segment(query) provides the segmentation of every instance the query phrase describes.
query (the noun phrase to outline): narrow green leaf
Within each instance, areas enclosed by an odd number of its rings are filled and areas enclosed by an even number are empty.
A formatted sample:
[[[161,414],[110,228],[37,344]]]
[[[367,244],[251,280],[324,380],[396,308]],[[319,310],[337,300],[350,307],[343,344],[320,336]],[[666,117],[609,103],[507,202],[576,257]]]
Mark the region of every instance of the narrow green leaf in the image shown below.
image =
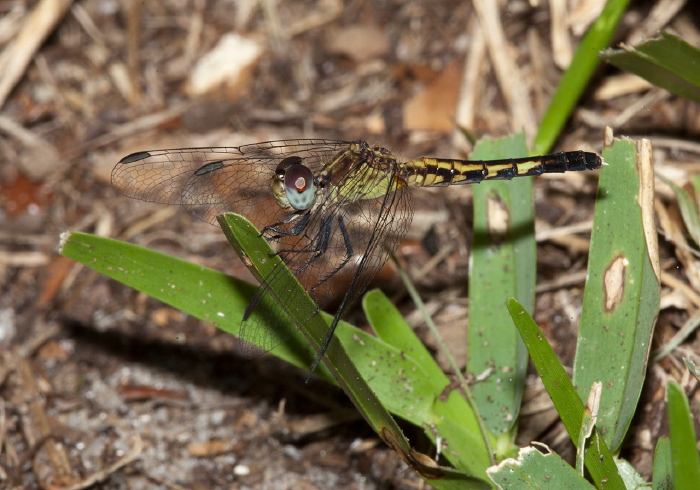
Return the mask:
[[[588,268],[589,274],[585,289],[574,368],[573,380],[582,398],[586,397],[592,383],[600,381],[603,385],[598,423],[598,427],[613,453],[619,449],[636,409],[645,375],[651,340],[660,301],[659,269],[653,206],[653,172],[650,159],[640,158],[637,162],[637,148],[634,142],[627,140],[617,141],[602,153],[608,164],[600,173],[599,190],[594,219]],[[645,143],[640,141],[640,155],[652,154]]]
[[[559,83],[541,123],[532,148],[532,154],[537,155],[549,152],[564,126],[581,95],[587,87],[590,80],[599,64],[598,53],[603,49],[609,46],[618,25],[629,3],[629,0],[608,0],[602,12],[581,41],[569,67],[563,75]]]
[[[393,382],[389,384],[390,393],[377,393],[382,400],[391,400],[396,403],[402,400],[405,406],[401,413],[410,413],[412,422],[431,428],[425,433],[434,443],[446,445],[449,449],[448,459],[458,467],[470,472],[485,471],[492,463],[490,449],[485,441],[487,435],[483,434],[476,415],[460,392],[464,388],[453,385],[395,307],[383,293],[375,290],[365,296],[363,303],[369,322],[382,340],[391,344],[399,352],[371,360],[377,363],[392,363],[394,375]],[[353,358],[360,368],[367,362],[354,353]],[[405,364],[409,360],[414,363],[411,367]],[[418,386],[418,380],[427,385]]]
[[[667,406],[669,421],[669,431],[673,473],[673,489],[678,490],[696,490],[700,481],[700,460],[696,444],[696,434],[688,400],[681,386],[676,382],[672,380],[667,383]]]
[[[552,401],[571,439],[575,444],[580,440],[581,422],[584,417],[584,404],[545,337],[527,312],[516,300],[511,298],[508,302],[508,309],[512,319],[519,331],[535,366]],[[584,456],[585,465],[597,488],[609,490],[626,488],[617,470],[614,459],[598,430],[595,430],[588,440],[588,446]]]
[[[216,271],[170,256],[134,245],[102,237],[80,233],[70,233],[63,238],[61,253],[104,274],[205,321],[211,322],[224,331],[238,335],[243,312],[256,287]],[[440,397],[443,388],[434,384],[422,372],[422,366],[381,340],[341,321],[336,334],[357,360],[363,378],[370,380],[373,391],[379,394],[385,407],[397,415],[421,427],[443,421],[440,409],[442,403],[437,403],[437,409],[431,408]],[[454,465],[472,474],[483,476],[490,463],[489,455],[478,448],[484,444],[479,434],[449,421],[436,432],[428,428],[430,435],[454,438],[467,447],[460,453],[448,451],[444,454]],[[315,353],[300,333],[270,352],[302,369],[307,369]],[[445,404],[458,414],[466,413],[468,405],[454,392]],[[316,373],[334,381],[326,366],[321,364]],[[396,379],[397,372],[414,376],[408,379],[405,375],[400,384]],[[323,314],[327,322],[332,317]],[[460,420],[460,416],[452,415],[453,419]]]
[[[334,335],[323,360],[338,383],[378,435],[417,473],[437,488],[457,488],[460,483],[468,482],[476,487],[483,487],[484,483],[480,478],[449,468],[439,466],[427,456],[416,452],[411,446],[394,420],[366,380],[376,379],[377,363],[385,361],[393,368],[395,362],[399,362],[400,353],[393,355],[388,350],[360,360],[365,367],[370,369],[364,376],[352,361],[345,348],[362,351],[367,344],[359,335],[353,335],[351,340],[339,332]],[[252,224],[240,215],[228,213],[218,218],[223,231],[233,247],[250,270],[259,277],[267,278],[271,294],[280,307],[301,329],[308,341],[318,349],[326,336],[328,324],[323,315],[315,315],[316,305],[286,266]],[[390,379],[401,380],[397,372]],[[414,380],[405,380],[404,388]],[[382,361],[381,354],[388,356]],[[416,382],[422,382],[420,376]]]
[[[489,469],[488,476],[501,488],[506,488],[510,490],[538,490],[546,488],[556,489],[589,490],[595,488],[563,459],[555,453],[544,454],[534,447],[527,447],[520,450],[517,460],[513,459],[506,459],[496,467]]]
[[[616,458],[616,463],[619,473],[622,478],[626,488],[638,490],[644,489],[648,487],[648,483],[627,460]]]
[[[219,216],[219,222],[227,238],[243,261],[259,279],[268,278],[270,295],[295,325],[300,325],[302,333],[317,350],[322,343],[328,329],[328,325],[323,316],[315,314],[316,306],[301,285],[283,263],[279,255],[274,253],[267,242],[253,225],[242,216],[231,213]],[[339,385],[344,388],[359,410],[379,434],[383,426],[394,431],[397,439],[405,445],[405,450],[408,450],[408,442],[402,439],[401,431],[354,367],[338,338],[334,337],[324,359]],[[279,328],[279,325],[269,325],[269,329]],[[275,306],[271,304],[263,306],[270,308]]]
[[[257,287],[211,269],[132,244],[98,236],[75,232],[64,235],[61,245],[61,254],[79,262],[105,275],[181,310],[196,318],[206,321],[227,332],[238,336],[244,311]],[[313,359],[314,352],[301,335],[296,335],[273,350],[274,355],[300,368],[308,368],[309,359]],[[333,380],[331,373],[321,365],[317,375]]]
[[[697,197],[698,196],[700,196],[700,175],[695,174],[691,174],[689,178],[693,191],[693,195]],[[696,207],[700,208],[700,204],[696,203]]]
[[[653,490],[673,490],[673,472],[670,442],[669,438],[665,436],[661,436],[657,442],[654,455],[653,470]]]
[[[442,370],[436,363],[433,357],[411,328],[391,301],[379,290],[372,290],[366,294],[363,300],[363,308],[370,324],[378,337],[410,357],[424,369],[428,378],[435,382],[444,381],[447,386],[448,381]]]
[[[467,372],[481,380],[472,386],[472,393],[487,428],[495,437],[510,433],[517,421],[523,390],[528,355],[517,332],[513,327],[505,307],[506,298],[514,296],[532,309],[534,302],[536,254],[534,236],[534,214],[531,179],[515,179],[507,182],[487,182],[474,187],[474,239],[469,278],[469,328],[467,332]],[[483,140],[477,143],[472,159],[490,159],[527,156],[524,134],[493,141]],[[511,449],[507,443],[504,450]]]
[[[604,51],[601,55],[602,59],[620,68],[643,78],[655,85],[675,94],[695,101],[700,103],[700,50],[689,44],[682,39],[668,32],[661,32],[660,37],[646,41],[636,46],[621,45],[622,49],[611,49]]]

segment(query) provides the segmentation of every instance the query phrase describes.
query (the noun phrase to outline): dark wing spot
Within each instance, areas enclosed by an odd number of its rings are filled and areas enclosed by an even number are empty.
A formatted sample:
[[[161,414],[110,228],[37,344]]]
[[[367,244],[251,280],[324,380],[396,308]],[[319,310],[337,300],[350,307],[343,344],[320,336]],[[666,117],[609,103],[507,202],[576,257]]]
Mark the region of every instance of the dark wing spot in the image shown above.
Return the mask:
[[[149,152],[141,151],[143,152],[136,152],[129,155],[123,158],[119,162],[119,164],[127,164],[135,162],[142,160],[151,156]]]
[[[201,167],[196,171],[195,171],[194,175],[199,176],[207,174],[215,171],[220,169],[224,167],[223,161],[218,161],[214,162],[210,162]]]

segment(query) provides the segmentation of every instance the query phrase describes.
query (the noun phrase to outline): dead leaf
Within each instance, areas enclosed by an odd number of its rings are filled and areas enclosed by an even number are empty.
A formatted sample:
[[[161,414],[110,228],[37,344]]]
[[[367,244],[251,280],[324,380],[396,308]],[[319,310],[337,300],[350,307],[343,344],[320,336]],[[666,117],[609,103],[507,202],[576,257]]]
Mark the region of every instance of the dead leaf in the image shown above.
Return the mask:
[[[223,35],[216,46],[202,57],[194,68],[186,86],[186,92],[192,96],[199,96],[211,93],[223,88],[231,100],[235,100],[244,96],[250,83],[252,69],[263,53],[263,48],[260,43],[248,38],[232,33],[228,33]]]
[[[424,130],[449,133],[455,128],[455,111],[458,99],[461,80],[461,71],[459,63],[452,63],[446,67],[444,71],[422,91],[410,98],[404,105],[404,129],[409,131],[414,130]]]
[[[388,53],[389,47],[384,31],[373,25],[360,25],[348,27],[335,32],[328,36],[327,45],[328,52],[349,56],[354,62],[361,62],[380,57]]]

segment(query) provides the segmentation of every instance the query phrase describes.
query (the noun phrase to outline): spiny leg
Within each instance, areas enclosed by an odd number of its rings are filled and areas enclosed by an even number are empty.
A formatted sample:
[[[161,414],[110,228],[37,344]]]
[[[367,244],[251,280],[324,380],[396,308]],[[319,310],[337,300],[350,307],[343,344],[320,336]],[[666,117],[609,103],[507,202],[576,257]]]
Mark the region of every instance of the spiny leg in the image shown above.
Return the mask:
[[[331,227],[333,220],[326,216],[322,218],[322,222],[320,226],[321,230],[316,241],[317,244],[311,249],[304,249],[300,250],[294,249],[284,249],[270,255],[278,255],[282,253],[311,253],[314,255],[297,270],[292,272],[295,276],[299,275],[302,271],[308,267],[321,256],[324,254],[328,247],[330,236],[332,229]],[[243,320],[247,320],[260,300],[260,295],[256,294],[249,303],[244,313]],[[307,218],[305,226],[308,225],[308,220]],[[313,298],[317,305],[315,296]],[[320,309],[317,307],[316,312]],[[288,236],[292,236],[291,232]]]
[[[300,218],[290,231],[283,230],[280,227],[287,224],[297,217],[293,214],[288,216],[283,220],[274,224],[265,226],[260,232],[260,236],[264,236],[266,232],[270,231],[276,234],[265,238],[269,241],[276,240],[283,237],[292,236],[299,236],[309,224],[311,216],[311,214],[307,213]]]
[[[327,252],[332,234],[333,216],[324,216],[321,221],[320,231],[316,241],[315,239],[316,244],[312,249],[308,249],[296,250],[297,249],[282,250],[279,252],[294,253],[309,253],[313,254],[311,258],[296,271],[295,270],[295,275],[299,274],[315,262],[316,260]]]
[[[311,288],[310,293],[315,300],[316,296],[316,290],[335,275],[347,265],[354,255],[353,247],[345,224],[342,216],[339,216],[337,220],[339,228],[343,237],[345,248],[345,257],[342,262],[338,265],[317,284]]]

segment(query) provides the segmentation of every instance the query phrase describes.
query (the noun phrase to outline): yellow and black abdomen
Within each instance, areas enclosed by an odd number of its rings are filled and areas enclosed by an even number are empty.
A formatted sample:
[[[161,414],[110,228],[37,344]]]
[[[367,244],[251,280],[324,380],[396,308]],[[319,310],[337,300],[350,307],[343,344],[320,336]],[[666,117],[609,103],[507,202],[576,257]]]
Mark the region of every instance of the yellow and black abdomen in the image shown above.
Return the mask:
[[[402,170],[408,185],[414,187],[478,183],[484,180],[509,180],[515,177],[526,176],[536,176],[545,173],[560,173],[570,171],[580,171],[600,168],[602,161],[600,157],[593,153],[578,151],[556,153],[542,156],[487,161],[446,159],[441,159],[424,157],[404,163]]]

